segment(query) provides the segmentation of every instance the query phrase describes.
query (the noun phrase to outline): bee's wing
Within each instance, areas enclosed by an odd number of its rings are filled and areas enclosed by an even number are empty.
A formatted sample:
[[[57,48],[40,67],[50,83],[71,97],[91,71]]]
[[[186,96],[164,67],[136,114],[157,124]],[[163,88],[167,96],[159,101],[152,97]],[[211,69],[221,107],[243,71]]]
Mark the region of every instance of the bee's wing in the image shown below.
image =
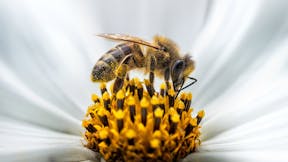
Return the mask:
[[[143,45],[157,49],[162,49],[159,46],[143,40],[140,38],[133,36],[122,34],[112,34],[105,33],[101,34],[97,34],[97,36],[105,38],[116,41],[124,41],[131,42]]]

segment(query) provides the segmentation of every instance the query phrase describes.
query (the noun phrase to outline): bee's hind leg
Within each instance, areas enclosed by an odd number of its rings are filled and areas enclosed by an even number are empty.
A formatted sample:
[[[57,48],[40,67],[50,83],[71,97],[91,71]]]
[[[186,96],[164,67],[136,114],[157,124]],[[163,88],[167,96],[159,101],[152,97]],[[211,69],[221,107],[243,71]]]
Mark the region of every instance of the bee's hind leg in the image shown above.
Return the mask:
[[[132,55],[132,54],[129,55],[127,55],[120,64],[116,71],[116,76],[117,76],[113,86],[113,93],[116,94],[123,86],[125,77],[127,80],[127,74],[129,66],[128,65],[130,59]]]
[[[156,58],[153,56],[151,56],[150,61],[150,65],[149,80],[150,82],[153,86],[155,76],[154,72],[155,70],[156,62]]]
[[[171,85],[169,84],[170,74],[170,68],[166,68],[164,72],[164,79],[166,84],[166,88],[167,90],[171,88]]]

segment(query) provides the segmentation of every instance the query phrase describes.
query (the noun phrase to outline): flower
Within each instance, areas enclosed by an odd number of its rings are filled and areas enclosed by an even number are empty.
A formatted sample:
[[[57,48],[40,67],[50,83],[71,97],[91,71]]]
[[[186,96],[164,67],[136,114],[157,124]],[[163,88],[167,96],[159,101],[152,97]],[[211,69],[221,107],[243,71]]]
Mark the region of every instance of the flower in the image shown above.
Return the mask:
[[[114,46],[93,36],[97,33],[122,33],[135,35],[148,40],[155,34],[162,34],[177,42],[183,52],[190,51],[196,63],[196,68],[192,75],[199,81],[188,90],[193,92],[192,107],[204,109],[206,114],[201,130],[202,134],[200,138],[202,142],[198,151],[186,157],[183,161],[286,161],[288,128],[287,109],[288,94],[287,87],[287,57],[287,1],[235,1],[231,2],[217,1],[187,1],[183,2],[149,1],[102,2],[96,1],[86,3],[77,0],[56,2],[50,1],[1,1],[1,14],[0,75],[0,123],[1,127],[0,140],[0,160],[5,161],[70,161],[93,160],[99,159],[99,155],[82,146],[81,135],[84,131],[81,127],[81,121],[90,102],[89,95],[94,93],[101,94],[96,91],[97,85],[90,83],[89,77],[92,66],[104,52]],[[143,73],[135,73],[140,77]]]
[[[172,84],[161,84],[160,89],[158,93],[148,79],[143,81],[147,89],[143,88],[142,84],[138,78],[128,79],[119,79],[124,82],[122,86],[118,84],[117,80],[112,84],[113,88],[109,93],[104,82],[100,85],[101,89],[102,97],[98,97],[95,93],[91,97],[94,104],[89,106],[86,114],[87,118],[83,120],[82,124],[85,129],[86,127],[85,138],[87,142],[86,147],[97,153],[101,153],[105,160],[110,161],[173,161],[182,159],[191,153],[195,152],[196,148],[200,145],[200,123],[204,116],[205,111],[199,111],[196,117],[192,117],[192,113],[193,109],[189,108],[193,97],[191,93],[180,92],[180,98],[174,91]],[[119,87],[119,91],[114,91],[115,86]]]

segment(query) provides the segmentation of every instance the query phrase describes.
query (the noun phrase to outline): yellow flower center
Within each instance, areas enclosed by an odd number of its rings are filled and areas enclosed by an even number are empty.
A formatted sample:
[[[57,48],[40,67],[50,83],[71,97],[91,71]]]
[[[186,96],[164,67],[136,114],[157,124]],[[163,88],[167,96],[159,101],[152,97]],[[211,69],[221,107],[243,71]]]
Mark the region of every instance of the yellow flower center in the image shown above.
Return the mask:
[[[159,93],[157,92],[148,80],[144,80],[144,84],[136,78],[129,80],[125,80],[122,89],[115,94],[111,91],[109,93],[104,83],[101,83],[100,87],[102,98],[94,94],[91,97],[93,104],[88,107],[86,118],[82,122],[83,127],[86,128],[85,137],[87,142],[86,147],[96,152],[100,152],[104,159],[109,161],[176,161],[183,158],[194,151],[200,144],[199,135],[200,137],[199,124],[204,116],[204,111],[199,111],[196,117],[192,117],[193,108],[190,108],[192,97],[191,93],[180,92],[180,97],[176,97],[176,94],[172,88],[166,88],[165,83],[161,84]],[[145,84],[146,89],[142,88]]]

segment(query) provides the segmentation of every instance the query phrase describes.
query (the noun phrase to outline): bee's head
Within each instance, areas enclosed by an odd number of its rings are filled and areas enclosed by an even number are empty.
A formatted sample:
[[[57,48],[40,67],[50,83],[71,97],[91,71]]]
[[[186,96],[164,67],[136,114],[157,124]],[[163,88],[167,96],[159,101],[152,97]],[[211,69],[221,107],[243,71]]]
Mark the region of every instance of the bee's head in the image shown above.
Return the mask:
[[[183,85],[185,80],[189,75],[195,68],[195,64],[193,60],[191,59],[189,55],[185,55],[183,58],[183,59],[176,60],[172,65],[170,69],[171,71],[171,78],[173,83],[173,87],[175,91],[179,91],[180,90],[182,85]]]

